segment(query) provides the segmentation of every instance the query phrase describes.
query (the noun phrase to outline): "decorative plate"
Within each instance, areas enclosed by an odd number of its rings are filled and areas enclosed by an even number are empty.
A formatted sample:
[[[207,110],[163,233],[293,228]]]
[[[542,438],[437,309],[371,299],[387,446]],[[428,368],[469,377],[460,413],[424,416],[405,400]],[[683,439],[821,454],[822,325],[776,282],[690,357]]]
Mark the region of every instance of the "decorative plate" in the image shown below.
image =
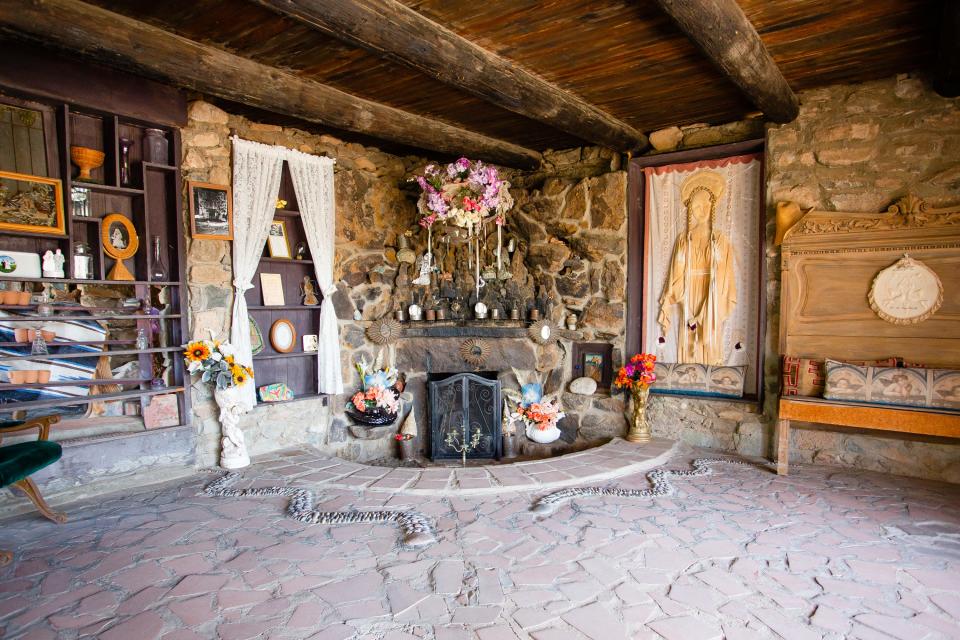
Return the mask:
[[[899,325],[920,323],[932,316],[940,307],[943,301],[943,287],[938,275],[929,267],[905,254],[898,262],[880,271],[874,280],[868,296],[871,307],[882,320]]]
[[[248,317],[249,322],[250,338],[252,354],[256,355],[262,352],[265,348],[264,339],[260,328],[255,320],[252,316]]]
[[[297,333],[293,324],[287,319],[278,319],[272,325],[270,331],[270,342],[274,350],[280,353],[288,353],[292,351],[296,343]]]

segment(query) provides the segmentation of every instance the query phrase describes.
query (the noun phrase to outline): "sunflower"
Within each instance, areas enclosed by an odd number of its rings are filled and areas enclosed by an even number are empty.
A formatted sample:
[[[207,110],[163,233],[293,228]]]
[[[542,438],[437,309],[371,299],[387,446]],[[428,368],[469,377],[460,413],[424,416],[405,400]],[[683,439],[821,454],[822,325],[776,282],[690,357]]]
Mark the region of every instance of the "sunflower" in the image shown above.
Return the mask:
[[[189,343],[184,354],[187,360],[191,362],[200,362],[205,360],[210,357],[211,353],[210,349],[207,345],[200,341]]]
[[[243,385],[248,379],[249,377],[244,367],[240,366],[234,366],[231,370],[234,385],[237,386]]]

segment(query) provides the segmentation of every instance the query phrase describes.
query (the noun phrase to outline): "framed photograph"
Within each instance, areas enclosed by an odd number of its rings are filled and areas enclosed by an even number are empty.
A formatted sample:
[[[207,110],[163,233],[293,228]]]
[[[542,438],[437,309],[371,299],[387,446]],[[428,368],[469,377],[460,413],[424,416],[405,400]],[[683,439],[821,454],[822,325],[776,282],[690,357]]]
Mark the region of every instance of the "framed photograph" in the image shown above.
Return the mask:
[[[124,266],[124,261],[133,257],[137,252],[139,245],[139,239],[135,228],[131,220],[118,213],[111,213],[104,217],[101,226],[101,242],[105,253],[116,261],[115,266],[107,276],[107,280],[135,280],[134,275]]]
[[[264,306],[284,306],[285,304],[281,274],[275,273],[261,273],[260,276],[262,296]]]
[[[232,213],[232,198],[229,186],[189,181],[188,186],[191,220],[191,234],[194,239],[208,239],[233,240]]]
[[[65,220],[61,181],[57,179],[5,171],[0,171],[0,231],[40,233],[65,236]]]
[[[318,351],[318,335],[314,334],[306,334],[302,336],[303,350],[305,352],[314,352]]]
[[[281,220],[273,220],[269,232],[267,243],[270,257],[275,258],[284,258],[291,259],[292,255],[287,233],[285,221]]]
[[[764,220],[762,195],[763,167],[761,154],[752,153],[715,159],[648,167],[644,168],[643,273],[641,352],[656,354],[659,366],[695,364],[707,367],[746,367],[743,395],[757,398],[762,380],[762,356],[761,333]],[[691,390],[691,394],[712,395],[709,389]],[[651,392],[660,392],[656,384]]]
[[[612,350],[614,345],[607,343],[574,343],[573,348],[573,378],[584,377],[589,377],[597,382],[598,391],[608,391],[612,382],[613,374]]]

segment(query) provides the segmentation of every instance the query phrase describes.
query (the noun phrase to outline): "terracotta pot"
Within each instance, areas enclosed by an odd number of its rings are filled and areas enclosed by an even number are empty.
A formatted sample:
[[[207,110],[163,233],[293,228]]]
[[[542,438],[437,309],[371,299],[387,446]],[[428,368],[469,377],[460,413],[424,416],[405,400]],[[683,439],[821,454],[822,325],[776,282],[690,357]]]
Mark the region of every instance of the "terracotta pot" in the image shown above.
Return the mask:
[[[25,371],[13,370],[8,372],[8,379],[11,384],[23,384],[25,381]]]
[[[52,331],[44,330],[40,330],[41,335],[46,342],[52,342],[56,337],[56,332]]]
[[[22,372],[24,375],[24,382],[30,384],[36,384],[39,380],[39,370],[28,370]]]
[[[32,330],[25,328],[15,328],[14,331],[15,341],[22,343],[30,342],[31,340],[30,334]]]
[[[51,371],[49,370],[40,370],[36,373],[38,373],[38,383],[50,383]]]
[[[15,305],[19,299],[20,292],[16,291],[4,291],[0,293],[0,300],[3,304],[10,305]]]
[[[23,306],[25,305],[29,305],[32,294],[32,292],[28,291],[23,291],[18,293],[18,298],[16,304]]]

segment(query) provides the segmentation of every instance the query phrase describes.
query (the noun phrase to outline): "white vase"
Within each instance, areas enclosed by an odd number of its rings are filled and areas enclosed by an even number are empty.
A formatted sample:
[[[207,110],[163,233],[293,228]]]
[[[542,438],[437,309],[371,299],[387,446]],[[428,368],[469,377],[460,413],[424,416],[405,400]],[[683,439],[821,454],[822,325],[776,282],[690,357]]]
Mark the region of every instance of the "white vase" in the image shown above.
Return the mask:
[[[215,399],[220,409],[219,419],[222,427],[220,467],[227,469],[236,469],[248,466],[250,461],[246,448],[243,434],[239,426],[240,417],[252,408],[248,397],[243,388],[239,386],[234,386],[224,389],[217,389],[214,394]]]
[[[552,443],[561,437],[561,431],[556,426],[545,430],[541,430],[531,424],[526,427],[526,436],[531,440],[538,443],[545,444]]]

